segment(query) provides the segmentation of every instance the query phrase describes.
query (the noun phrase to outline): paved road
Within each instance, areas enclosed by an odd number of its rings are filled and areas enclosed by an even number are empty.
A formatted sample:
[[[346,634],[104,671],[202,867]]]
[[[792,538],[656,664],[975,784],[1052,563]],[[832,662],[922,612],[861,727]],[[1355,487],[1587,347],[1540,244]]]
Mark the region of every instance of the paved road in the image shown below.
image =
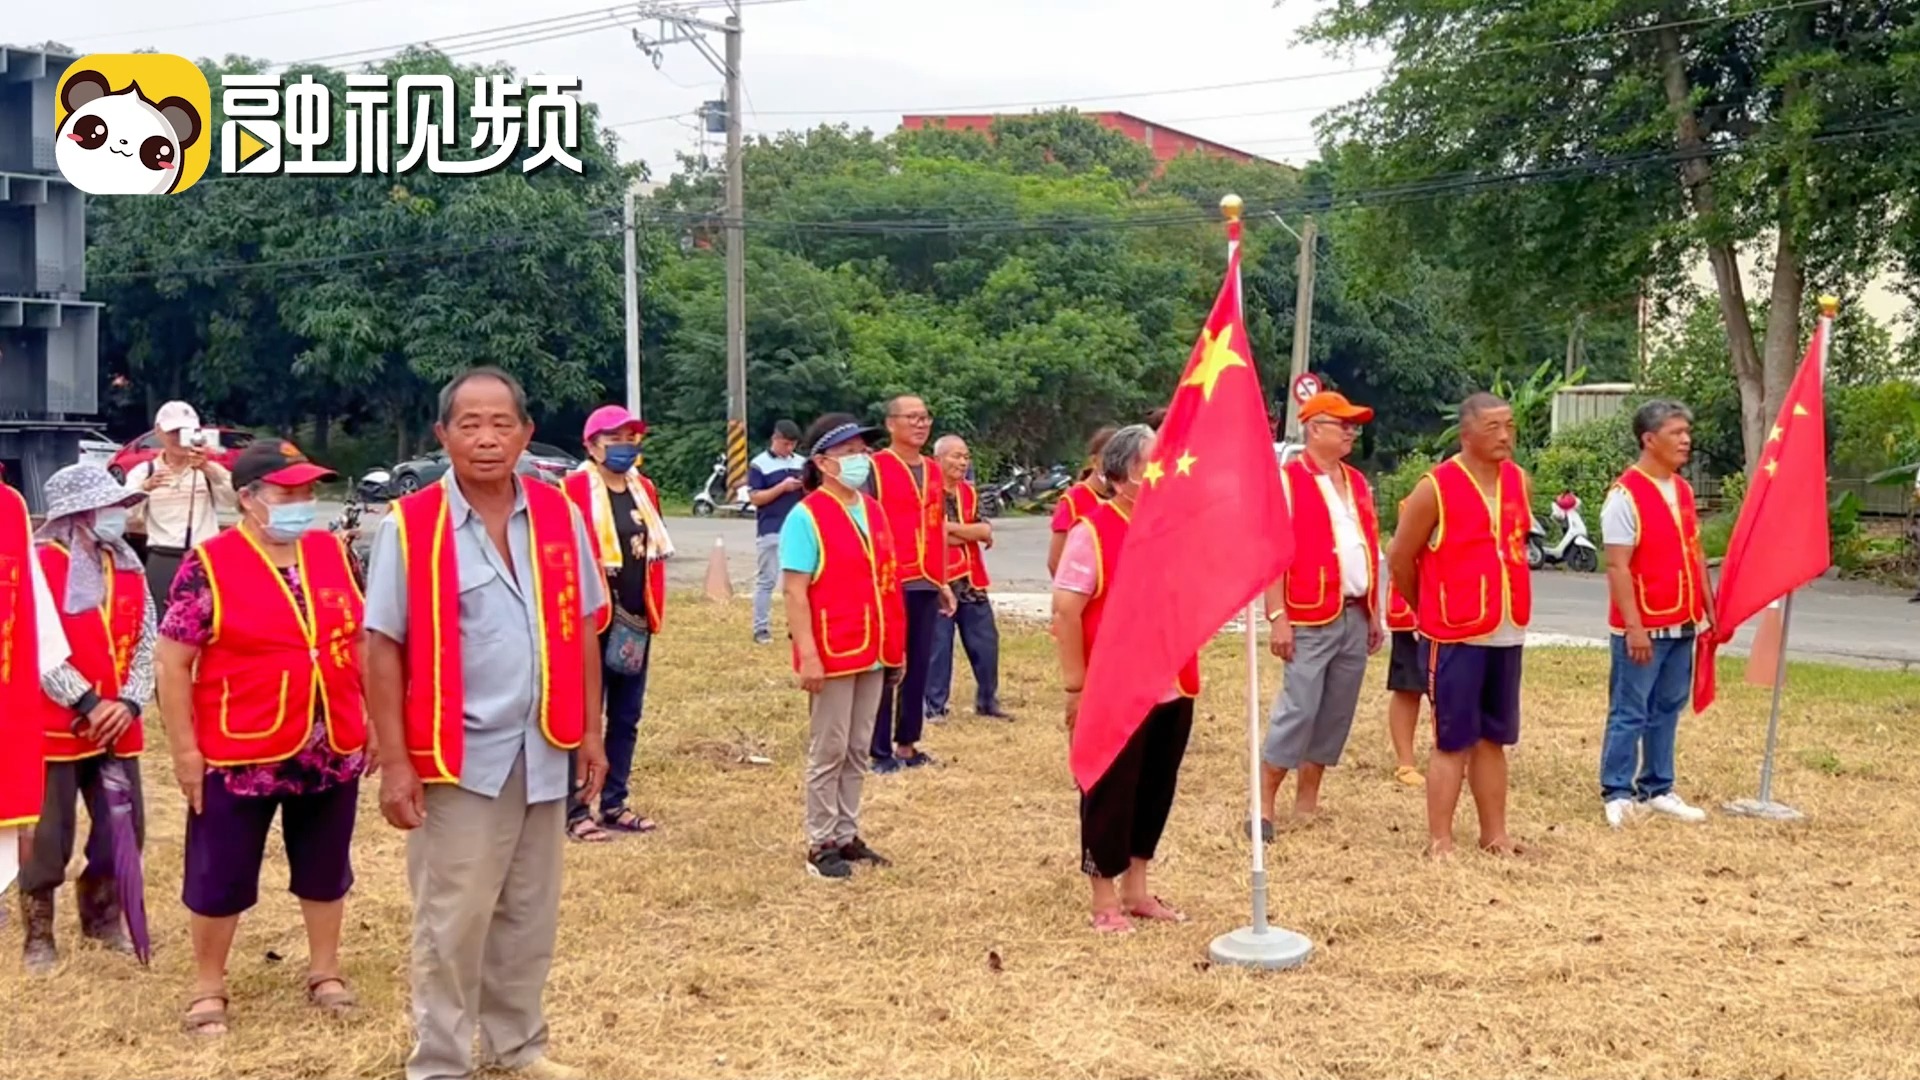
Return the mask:
[[[1796,597],[1790,644],[1795,657],[1861,666],[1902,668],[1920,672],[1920,605],[1905,603],[1905,595],[1862,583],[1823,581]],[[717,540],[724,542],[731,579],[737,592],[750,591],[754,572],[754,524],[749,518],[671,519],[668,525],[679,554],[670,565],[670,583],[693,588],[704,582],[709,555]],[[1606,591],[1603,575],[1550,570],[1535,574],[1535,608],[1532,630],[1539,634],[1590,641],[1605,639]],[[1016,603],[1047,589],[1046,556],[1049,540],[1047,521],[1037,518],[1009,518],[996,522],[997,542],[987,559],[996,594]],[[1753,636],[1751,624],[1739,633],[1731,652],[1740,652]],[[338,510],[332,506],[323,506],[323,521]]]

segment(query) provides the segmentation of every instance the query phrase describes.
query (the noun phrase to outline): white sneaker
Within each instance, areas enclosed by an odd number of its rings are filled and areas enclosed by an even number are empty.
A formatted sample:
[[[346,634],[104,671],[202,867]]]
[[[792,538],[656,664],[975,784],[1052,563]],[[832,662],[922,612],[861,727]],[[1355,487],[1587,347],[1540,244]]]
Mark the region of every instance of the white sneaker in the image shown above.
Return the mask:
[[[1670,792],[1649,800],[1648,805],[1653,811],[1671,816],[1684,821],[1695,823],[1704,822],[1708,816],[1706,811],[1691,806],[1676,794]]]
[[[1630,820],[1640,814],[1640,806],[1631,798],[1616,798],[1606,802],[1604,809],[1607,822],[1610,827],[1617,829],[1622,828]]]

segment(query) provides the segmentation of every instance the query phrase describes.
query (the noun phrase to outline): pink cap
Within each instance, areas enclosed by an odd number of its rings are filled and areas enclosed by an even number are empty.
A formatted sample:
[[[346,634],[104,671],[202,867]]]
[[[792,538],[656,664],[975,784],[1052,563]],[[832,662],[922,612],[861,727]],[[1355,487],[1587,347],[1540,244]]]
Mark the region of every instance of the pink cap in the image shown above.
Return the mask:
[[[583,429],[582,442],[592,441],[598,435],[630,428],[637,434],[643,435],[648,431],[647,423],[633,416],[625,407],[609,404],[596,409],[587,419]]]

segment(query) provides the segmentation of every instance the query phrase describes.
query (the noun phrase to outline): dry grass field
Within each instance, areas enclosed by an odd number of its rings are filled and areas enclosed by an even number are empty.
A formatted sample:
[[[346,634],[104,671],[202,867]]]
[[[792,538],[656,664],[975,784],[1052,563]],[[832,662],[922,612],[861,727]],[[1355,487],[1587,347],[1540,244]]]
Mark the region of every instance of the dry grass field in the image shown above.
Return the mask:
[[[799,776],[806,720],[781,650],[750,647],[743,603],[725,611],[679,596],[657,651],[636,773],[637,804],[664,826],[652,836],[570,848],[560,943],[548,997],[555,1056],[608,1078],[1261,1077],[1920,1077],[1920,793],[1920,678],[1799,666],[1789,686],[1777,793],[1810,815],[1789,826],[1726,817],[1718,804],[1753,792],[1767,699],[1726,665],[1721,705],[1682,726],[1681,790],[1716,813],[1701,827],[1656,819],[1615,834],[1600,819],[1595,774],[1604,705],[1604,654],[1546,648],[1529,653],[1524,742],[1513,758],[1515,834],[1532,848],[1521,861],[1468,852],[1445,864],[1424,861],[1421,797],[1392,783],[1377,660],[1345,765],[1328,778],[1323,821],[1283,832],[1272,850],[1277,918],[1318,945],[1304,970],[1262,975],[1209,967],[1207,941],[1247,919],[1243,689],[1237,640],[1222,640],[1207,657],[1207,689],[1161,860],[1158,890],[1194,921],[1113,940],[1088,931],[1049,639],[1032,630],[1008,634],[1005,670],[1014,725],[967,718],[933,729],[926,744],[946,765],[869,783],[865,833],[897,866],[833,885],[802,873]],[[410,1041],[405,1016],[409,908],[400,842],[365,793],[345,960],[364,1007],[355,1021],[325,1021],[302,1003],[303,939],[275,839],[259,907],[244,919],[231,968],[233,1034],[209,1046],[177,1033],[190,967],[179,888],[183,808],[163,750],[147,757],[151,813],[149,904],[158,945],[152,971],[77,945],[70,890],[60,895],[63,962],[53,977],[29,980],[19,967],[17,914],[7,922],[0,975],[0,1073],[8,1077],[394,1077]]]

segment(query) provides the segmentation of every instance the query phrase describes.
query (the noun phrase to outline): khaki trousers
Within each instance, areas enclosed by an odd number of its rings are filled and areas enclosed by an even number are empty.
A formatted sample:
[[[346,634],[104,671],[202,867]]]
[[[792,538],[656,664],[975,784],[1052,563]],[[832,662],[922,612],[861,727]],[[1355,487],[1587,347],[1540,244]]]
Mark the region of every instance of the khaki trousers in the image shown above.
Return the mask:
[[[473,1075],[473,1039],[477,1026],[484,1062],[516,1070],[544,1057],[548,1036],[541,1000],[554,953],[562,878],[565,799],[528,805],[524,754],[514,765],[498,798],[487,798],[446,783],[427,786],[425,824],[408,836],[407,865],[414,906],[411,984],[416,1043],[405,1069],[408,1080],[457,1080]]]
[[[859,807],[864,780],[870,768],[870,747],[885,679],[881,670],[826,679],[822,690],[811,697],[810,736],[805,784],[806,830],[809,843],[814,849],[847,843],[857,836]]]

